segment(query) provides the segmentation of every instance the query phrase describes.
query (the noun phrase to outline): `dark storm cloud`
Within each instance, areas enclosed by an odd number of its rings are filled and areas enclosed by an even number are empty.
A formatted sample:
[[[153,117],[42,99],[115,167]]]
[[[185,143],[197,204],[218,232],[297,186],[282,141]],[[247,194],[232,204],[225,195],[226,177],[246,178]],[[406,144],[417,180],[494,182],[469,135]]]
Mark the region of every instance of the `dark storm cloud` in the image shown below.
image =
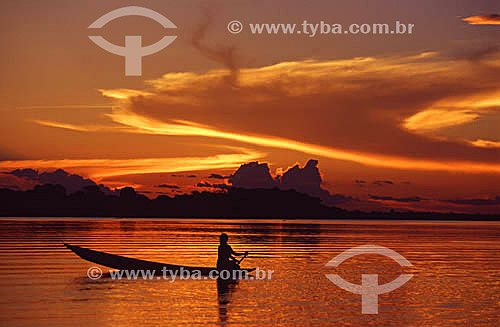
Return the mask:
[[[235,173],[230,176],[229,181],[234,187],[243,188],[270,188],[277,187],[278,185],[271,175],[268,164],[266,163],[259,164],[258,162],[252,162],[245,164],[241,165]]]
[[[336,206],[351,210],[358,210],[360,209],[368,211],[377,210],[387,210],[387,208],[381,204],[374,201],[367,201],[355,198],[351,196],[338,193],[331,193],[322,187],[322,178],[318,167],[319,163],[317,160],[310,159],[302,169],[298,164],[284,172],[282,176],[277,176],[274,179],[270,174],[268,165],[264,163],[260,164],[256,162],[242,165],[231,177],[229,181],[234,186],[242,188],[279,188],[283,190],[293,190],[321,199],[322,203],[329,206]]]
[[[61,169],[58,169],[54,171],[40,172],[36,170],[28,168],[26,169],[17,169],[8,173],[22,180],[23,181],[42,185],[47,184],[62,185],[68,193],[73,193],[82,190],[87,187],[97,187],[106,194],[114,194],[115,192],[103,185],[99,185],[90,179],[84,178],[76,174],[71,174]]]

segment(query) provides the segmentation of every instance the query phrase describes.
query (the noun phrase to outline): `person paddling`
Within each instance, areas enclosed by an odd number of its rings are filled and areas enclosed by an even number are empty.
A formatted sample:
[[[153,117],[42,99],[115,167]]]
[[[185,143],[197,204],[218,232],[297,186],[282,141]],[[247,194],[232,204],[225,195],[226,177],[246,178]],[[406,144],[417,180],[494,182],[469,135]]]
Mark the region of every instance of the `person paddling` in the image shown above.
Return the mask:
[[[228,236],[225,232],[220,235],[220,243],[218,248],[218,252],[217,269],[220,270],[229,270],[240,269],[239,262],[234,256],[244,256],[248,255],[248,252],[240,253],[234,251],[228,243]]]

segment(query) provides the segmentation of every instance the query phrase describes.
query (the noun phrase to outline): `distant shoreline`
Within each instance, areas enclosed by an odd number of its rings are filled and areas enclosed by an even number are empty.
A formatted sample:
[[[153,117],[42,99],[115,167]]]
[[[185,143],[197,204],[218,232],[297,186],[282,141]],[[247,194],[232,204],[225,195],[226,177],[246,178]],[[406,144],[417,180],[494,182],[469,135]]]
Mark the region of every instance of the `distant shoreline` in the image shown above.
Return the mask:
[[[403,218],[330,218],[267,218],[259,217],[255,218],[245,217],[216,217],[212,218],[208,217],[108,217],[98,216],[94,217],[84,216],[64,216],[44,217],[34,216],[30,217],[22,216],[0,216],[0,221],[17,220],[38,220],[42,221],[51,220],[73,220],[77,221],[94,220],[122,220],[153,221],[161,220],[170,221],[178,221],[207,222],[216,221],[232,223],[233,222],[257,222],[261,223],[266,222],[286,222],[303,223],[305,224],[315,222],[329,222],[336,223],[347,222],[351,223],[375,222],[449,222],[500,222],[500,217],[494,216],[485,219],[481,218],[473,219],[458,219],[454,218],[446,219],[425,219]]]
[[[106,194],[97,187],[91,187],[68,195],[64,187],[60,185],[45,184],[28,191],[15,191],[7,189],[0,189],[0,217],[33,217],[55,217],[104,218],[125,219],[130,218],[143,219],[214,219],[229,220],[233,219],[274,220],[350,220],[373,221],[377,220],[402,221],[500,221],[500,214],[471,214],[404,211],[374,212],[350,211],[324,205],[320,199],[293,190],[267,189],[249,189],[233,188],[220,192],[194,192],[188,195],[179,195],[174,197],[160,196],[154,199],[150,199],[143,195],[137,194],[133,188],[127,187],[121,190],[119,196]]]

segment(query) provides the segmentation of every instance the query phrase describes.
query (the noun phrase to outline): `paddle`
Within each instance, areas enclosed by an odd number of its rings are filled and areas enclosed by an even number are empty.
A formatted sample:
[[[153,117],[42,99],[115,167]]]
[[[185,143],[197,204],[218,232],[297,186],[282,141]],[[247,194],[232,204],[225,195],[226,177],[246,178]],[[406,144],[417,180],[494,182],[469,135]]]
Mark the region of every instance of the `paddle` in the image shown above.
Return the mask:
[[[236,262],[238,265],[247,257],[249,253],[247,252],[245,252],[245,254],[240,260],[236,260]]]

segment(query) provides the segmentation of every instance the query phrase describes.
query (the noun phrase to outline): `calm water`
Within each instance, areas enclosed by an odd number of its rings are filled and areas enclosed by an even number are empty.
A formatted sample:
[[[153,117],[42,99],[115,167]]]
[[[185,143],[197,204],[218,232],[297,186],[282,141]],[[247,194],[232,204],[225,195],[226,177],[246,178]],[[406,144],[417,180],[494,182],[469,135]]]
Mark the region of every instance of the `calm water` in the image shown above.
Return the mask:
[[[500,314],[500,223],[432,222],[367,222],[345,221],[318,222],[198,221],[177,220],[59,219],[2,219],[0,225],[0,326],[267,326],[499,326]],[[228,232],[233,249],[252,252],[241,266],[274,270],[271,280],[242,280],[235,284],[218,288],[216,281],[169,280],[115,280],[104,278],[94,281],[87,277],[87,269],[94,265],[81,259],[62,246],[62,241],[98,250],[144,259],[176,264],[214,266],[216,261],[218,236],[222,232]],[[379,296],[379,315],[361,315],[361,297],[338,288],[325,277],[325,273],[336,273],[350,282],[361,284],[361,273],[378,273],[380,284],[388,282],[403,273],[413,273],[414,277],[406,284],[393,292]],[[401,267],[390,259],[377,255],[360,255],[347,260],[337,268],[323,266],[332,258],[346,249],[365,244],[374,244],[388,247],[402,254],[412,263],[414,267]]]

